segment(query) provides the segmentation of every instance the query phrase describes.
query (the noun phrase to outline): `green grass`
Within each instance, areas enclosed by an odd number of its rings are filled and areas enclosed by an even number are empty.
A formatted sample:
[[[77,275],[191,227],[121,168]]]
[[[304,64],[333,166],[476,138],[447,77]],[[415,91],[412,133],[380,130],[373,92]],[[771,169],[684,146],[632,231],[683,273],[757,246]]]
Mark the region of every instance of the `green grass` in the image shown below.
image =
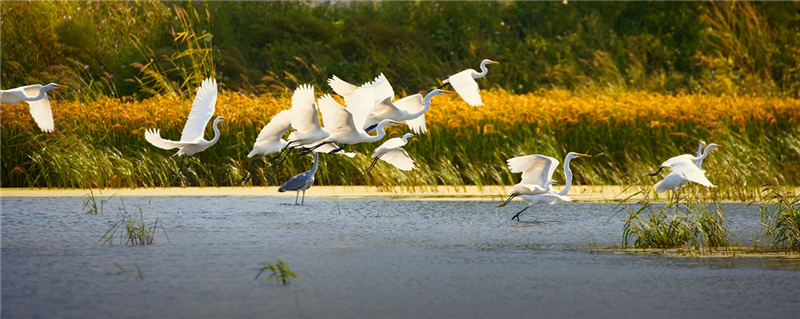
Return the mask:
[[[789,192],[779,187],[765,187],[764,191],[766,194],[760,209],[762,226],[764,231],[764,236],[771,244],[774,249],[787,250],[796,253],[800,253],[800,198],[793,192]]]
[[[277,282],[283,285],[288,285],[292,279],[299,279],[288,267],[281,259],[277,259],[277,263],[267,262],[262,263],[262,268],[258,269],[259,271],[253,280],[253,281],[257,280],[260,275],[265,272],[268,272],[269,274],[266,278],[267,282],[273,279]]]
[[[145,215],[141,207],[136,205],[138,211],[131,213],[125,209],[123,201],[123,205],[120,209],[119,220],[112,224],[100,239],[103,245],[108,243],[113,244],[115,236],[119,239],[119,244],[144,246],[153,244],[155,241],[155,235],[159,227],[160,227],[168,241],[170,241],[163,226],[159,224],[159,219],[157,216],[154,222],[149,222],[145,219],[151,215]]]

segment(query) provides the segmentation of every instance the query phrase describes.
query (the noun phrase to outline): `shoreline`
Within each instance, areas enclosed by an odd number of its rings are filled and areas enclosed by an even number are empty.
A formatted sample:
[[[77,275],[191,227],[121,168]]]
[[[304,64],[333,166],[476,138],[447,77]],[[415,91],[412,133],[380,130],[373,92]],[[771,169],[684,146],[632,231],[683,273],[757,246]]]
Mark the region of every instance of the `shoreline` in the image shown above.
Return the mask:
[[[507,198],[510,186],[436,186],[414,187],[336,186],[315,186],[306,191],[305,197],[314,198],[327,197],[350,198],[383,198],[409,200],[502,200]],[[278,193],[276,185],[267,187],[190,187],[115,189],[91,189],[95,196],[254,196],[282,196],[289,197],[296,196],[295,192]],[[620,186],[589,186],[580,185],[572,187],[569,195],[574,201],[593,202],[603,202],[623,199],[637,192],[632,188],[623,193],[624,187]],[[0,188],[0,197],[81,197],[86,196],[90,193],[89,189],[31,188]],[[638,195],[631,199],[641,199]],[[669,196],[663,196],[665,201]]]

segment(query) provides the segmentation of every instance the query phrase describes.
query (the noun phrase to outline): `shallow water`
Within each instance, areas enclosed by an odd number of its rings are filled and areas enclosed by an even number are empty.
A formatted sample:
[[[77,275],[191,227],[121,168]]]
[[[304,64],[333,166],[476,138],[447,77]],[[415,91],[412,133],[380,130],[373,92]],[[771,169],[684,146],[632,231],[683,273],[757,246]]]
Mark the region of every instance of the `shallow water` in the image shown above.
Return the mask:
[[[620,245],[623,216],[612,217],[614,206],[594,203],[566,203],[530,209],[521,215],[522,223],[508,220],[525,205],[517,201],[504,208],[495,208],[496,202],[466,201],[410,201],[385,199],[307,198],[305,206],[294,206],[288,197],[115,197],[106,204],[104,214],[84,215],[82,197],[49,198],[3,197],[0,208],[2,212],[2,318],[141,318],[145,317],[222,318],[283,317],[311,318],[326,317],[427,317],[448,318],[545,316],[550,317],[795,317],[800,309],[800,261],[772,258],[683,258],[590,251],[590,240],[600,247]],[[139,205],[152,222],[157,216],[167,232],[158,232],[154,246],[101,245],[99,239],[118,218],[122,203],[129,212],[136,212]],[[722,204],[731,228],[744,244],[760,232],[758,207],[741,204]],[[275,262],[279,257],[300,277],[286,286],[265,280],[266,274],[254,281],[262,262]],[[119,272],[114,262],[131,269],[137,264],[143,273],[143,281]]]

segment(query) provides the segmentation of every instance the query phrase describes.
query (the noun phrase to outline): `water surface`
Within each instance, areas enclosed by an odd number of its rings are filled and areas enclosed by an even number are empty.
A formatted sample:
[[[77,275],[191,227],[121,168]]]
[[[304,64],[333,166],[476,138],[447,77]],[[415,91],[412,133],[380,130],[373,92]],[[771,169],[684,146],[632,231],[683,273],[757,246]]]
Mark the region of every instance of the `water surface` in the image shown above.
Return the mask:
[[[2,318],[141,318],[145,317],[222,318],[285,317],[289,318],[374,317],[386,318],[433,317],[439,318],[510,317],[739,317],[778,318],[795,317],[800,309],[800,261],[771,258],[683,258],[590,251],[590,241],[602,248],[620,245],[623,216],[612,217],[614,206],[594,203],[566,203],[526,210],[519,223],[509,219],[525,205],[517,201],[504,208],[495,208],[497,202],[327,198],[307,198],[305,206],[294,206],[292,198],[243,196],[193,197],[113,197],[100,215],[83,214],[83,197],[2,197]],[[129,212],[137,212],[139,206],[152,222],[157,216],[167,233],[158,232],[154,246],[101,245],[99,239],[118,218],[122,205]],[[758,207],[741,204],[723,204],[723,209],[740,241],[746,244],[760,232]],[[286,287],[265,279],[266,274],[254,281],[262,262],[275,262],[279,257],[300,277]],[[142,270],[143,280],[119,272],[114,262],[133,271],[135,263]]]

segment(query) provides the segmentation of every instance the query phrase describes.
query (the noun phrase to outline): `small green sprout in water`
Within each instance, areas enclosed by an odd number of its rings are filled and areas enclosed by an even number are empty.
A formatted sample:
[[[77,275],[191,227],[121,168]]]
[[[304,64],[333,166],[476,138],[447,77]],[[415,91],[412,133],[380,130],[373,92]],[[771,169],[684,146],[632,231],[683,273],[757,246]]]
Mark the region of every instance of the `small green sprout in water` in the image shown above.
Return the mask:
[[[114,265],[121,270],[115,274],[120,275],[124,274],[132,277],[137,281],[142,281],[143,279],[143,274],[138,264],[130,258],[128,257],[128,261],[133,265],[135,269],[135,274],[133,270],[129,269],[126,268],[119,264],[115,262],[114,261]]]
[[[254,281],[264,272],[268,271],[272,273],[266,278],[267,281],[274,279],[279,283],[284,285],[288,285],[291,278],[297,279],[298,278],[288,267],[281,259],[277,259],[277,263],[274,264],[270,262],[263,262],[263,267],[259,269],[259,273],[255,276]]]
[[[771,239],[771,244],[774,249],[782,249],[797,253],[800,253],[800,197],[792,191],[788,192],[780,188],[768,186],[762,191],[767,193],[763,204],[760,209],[762,226],[764,230],[764,235],[766,239]]]
[[[145,214],[140,206],[135,205],[138,209],[138,219],[135,213],[131,214],[125,209],[123,204],[121,210],[120,219],[112,225],[100,239],[104,244],[113,242],[114,237],[117,233],[121,233],[120,242],[122,244],[124,239],[124,245],[151,245],[154,241],[156,231],[159,225],[159,217],[152,223],[147,223],[145,219]],[[169,242],[169,239],[162,225],[161,229]]]

